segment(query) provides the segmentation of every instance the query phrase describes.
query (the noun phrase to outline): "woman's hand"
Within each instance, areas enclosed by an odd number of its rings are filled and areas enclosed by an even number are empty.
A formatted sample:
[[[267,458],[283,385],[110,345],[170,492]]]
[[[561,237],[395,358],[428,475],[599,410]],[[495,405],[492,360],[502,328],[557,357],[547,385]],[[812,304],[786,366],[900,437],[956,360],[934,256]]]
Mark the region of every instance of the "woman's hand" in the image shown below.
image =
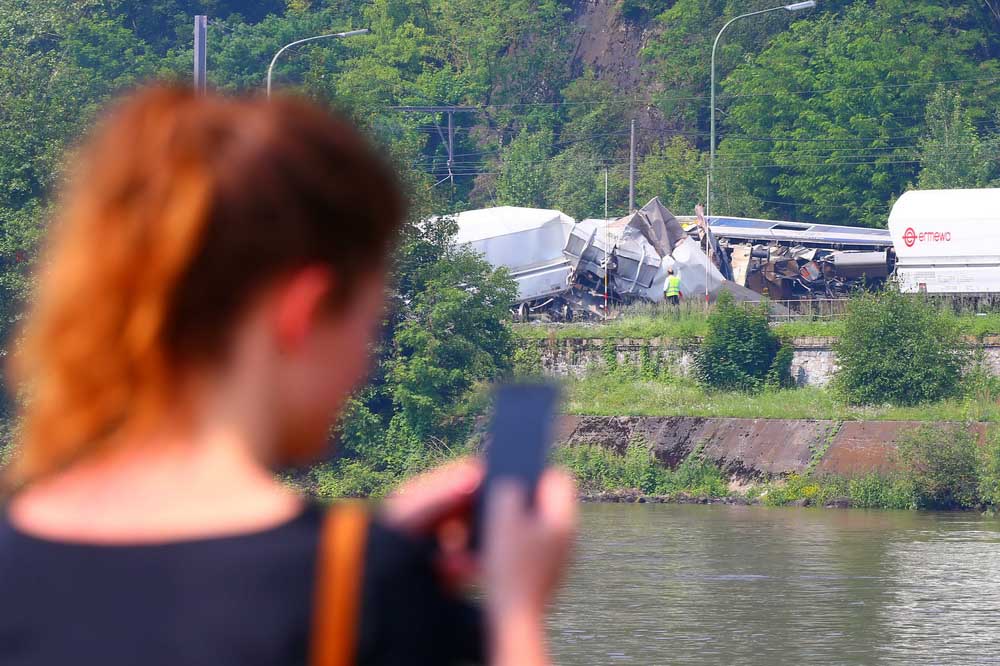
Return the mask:
[[[547,470],[540,481],[533,509],[528,507],[525,489],[516,482],[498,482],[488,501],[483,558],[488,617],[491,634],[491,663],[496,665],[534,666],[547,663],[543,625],[544,609],[566,564],[576,523],[576,488],[571,476],[559,470]]]
[[[463,459],[445,465],[408,481],[387,499],[382,508],[382,516],[385,523],[417,538],[435,537],[440,553],[436,563],[438,571],[448,586],[458,588],[470,582],[478,574],[478,564],[468,549],[471,516],[475,497],[483,478],[483,467],[477,459]]]

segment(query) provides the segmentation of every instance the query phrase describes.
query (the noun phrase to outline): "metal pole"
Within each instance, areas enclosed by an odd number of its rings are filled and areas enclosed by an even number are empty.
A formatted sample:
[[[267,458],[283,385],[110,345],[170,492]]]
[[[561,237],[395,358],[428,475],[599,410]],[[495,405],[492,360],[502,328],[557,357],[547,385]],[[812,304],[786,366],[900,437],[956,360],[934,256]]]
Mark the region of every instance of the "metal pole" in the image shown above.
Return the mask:
[[[711,54],[710,112],[710,156],[709,179],[709,191],[706,203],[706,216],[710,216],[712,212],[712,199],[711,194],[714,181],[716,142],[716,107],[715,98],[716,76],[715,70],[716,52],[720,39],[727,28],[738,20],[783,9],[792,12],[816,7],[816,0],[808,0],[804,2],[799,2],[748,13],[736,17],[728,21],[719,32],[714,41]]]
[[[197,94],[204,95],[207,89],[207,15],[196,15],[194,19],[194,88]]]
[[[453,163],[453,141],[454,137],[453,118],[453,111],[449,110],[447,114],[448,122],[448,164],[447,162],[449,177],[453,186],[454,184],[454,177],[452,169]]]
[[[609,311],[609,292],[608,275],[610,263],[610,237],[608,213],[608,169],[606,165],[605,170],[605,195],[604,199],[605,225],[605,256],[604,297],[605,304],[604,313],[604,319],[607,320]]]
[[[344,32],[320,35],[294,41],[284,46],[275,54],[270,63],[267,71],[266,90],[267,97],[270,98],[271,94],[271,81],[273,68],[278,58],[283,52],[291,47],[301,44],[327,38],[341,38],[370,33],[369,29],[361,29]]]
[[[630,129],[630,147],[629,170],[629,214],[635,210],[634,202],[635,188],[635,120],[632,118]]]

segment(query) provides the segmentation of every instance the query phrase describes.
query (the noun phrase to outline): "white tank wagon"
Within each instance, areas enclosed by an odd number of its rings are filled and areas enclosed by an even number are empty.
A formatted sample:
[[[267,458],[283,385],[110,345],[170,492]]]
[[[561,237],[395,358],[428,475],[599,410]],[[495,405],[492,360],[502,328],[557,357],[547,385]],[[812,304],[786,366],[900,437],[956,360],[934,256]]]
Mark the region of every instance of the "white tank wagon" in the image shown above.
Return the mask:
[[[1000,189],[976,189],[972,190],[928,190],[910,191],[902,195],[891,209],[888,225],[897,257],[895,276],[901,291],[908,293],[957,294],[974,296],[1000,294]]]
[[[482,254],[492,266],[508,268],[518,287],[518,298],[514,305],[519,318],[528,319],[532,311],[551,308],[569,318],[572,314],[559,297],[570,290],[569,280],[573,268],[562,252],[575,222],[572,218],[556,210],[505,206],[467,211],[452,216],[458,226],[458,232],[454,240],[457,245],[465,245]]]

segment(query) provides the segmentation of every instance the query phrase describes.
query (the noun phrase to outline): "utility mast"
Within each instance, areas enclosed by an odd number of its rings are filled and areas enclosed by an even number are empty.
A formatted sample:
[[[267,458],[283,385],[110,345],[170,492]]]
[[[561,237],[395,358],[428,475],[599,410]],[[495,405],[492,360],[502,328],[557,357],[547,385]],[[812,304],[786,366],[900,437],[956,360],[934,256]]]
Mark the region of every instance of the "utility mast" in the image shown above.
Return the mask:
[[[197,15],[194,19],[194,88],[196,92],[201,95],[205,94],[207,87],[207,15]]]
[[[454,184],[454,175],[453,171],[454,161],[454,126],[453,117],[455,113],[463,113],[480,111],[479,107],[463,106],[446,106],[395,106],[387,107],[391,110],[409,113],[445,113],[447,117],[447,137],[444,133],[439,123],[435,120],[435,125],[442,142],[446,147],[448,156],[447,163],[448,175],[440,181],[449,180]]]

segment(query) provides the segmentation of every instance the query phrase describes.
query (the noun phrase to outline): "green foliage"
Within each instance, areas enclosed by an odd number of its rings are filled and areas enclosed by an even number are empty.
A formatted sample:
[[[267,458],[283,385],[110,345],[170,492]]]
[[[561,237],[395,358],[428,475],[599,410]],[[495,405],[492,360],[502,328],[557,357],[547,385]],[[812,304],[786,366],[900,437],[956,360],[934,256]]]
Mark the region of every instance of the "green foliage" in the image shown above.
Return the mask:
[[[670,470],[657,462],[646,444],[636,441],[630,444],[623,453],[617,453],[605,447],[594,445],[585,445],[557,448],[553,454],[553,461],[573,473],[584,492],[608,492],[632,490],[651,495],[675,496],[680,494],[698,497],[723,497],[729,495],[728,484],[718,468],[706,460],[698,449],[689,454],[676,469]]]
[[[532,345],[518,344],[516,347],[512,356],[512,368],[514,376],[520,378],[532,378],[541,376],[543,372],[542,360],[541,353],[537,345]]]
[[[768,506],[783,506],[796,501],[809,504],[822,504],[824,487],[809,475],[791,474],[784,480],[769,484],[762,496],[763,503]]]
[[[457,251],[435,266],[435,274],[414,300],[410,316],[397,328],[395,336],[396,353],[390,367],[390,377],[393,384],[393,398],[416,436],[423,437],[452,430],[448,422],[456,405],[476,381],[498,376],[509,369],[513,350],[512,335],[506,322],[509,304],[516,298],[516,287],[506,272],[495,272],[480,257],[465,251]]]
[[[835,382],[851,404],[873,404],[914,405],[957,396],[961,388],[962,371],[969,356],[953,317],[917,296],[904,295],[893,289],[887,289],[879,293],[861,293],[852,298],[849,304],[843,334],[834,345],[840,367]]]
[[[866,509],[880,509],[903,510],[916,508],[913,484],[898,475],[886,475],[875,473],[870,473],[849,480],[848,491],[852,507]]]
[[[547,160],[551,149],[552,137],[548,131],[530,132],[523,128],[521,132],[504,150],[501,159],[501,165],[496,190],[496,200],[498,204],[503,205],[534,207],[543,207],[546,199],[549,183]]]
[[[604,370],[608,375],[615,373],[619,368],[616,345],[616,341],[607,338],[603,343],[601,348],[604,365]]]
[[[309,484],[315,496],[327,500],[349,497],[361,498],[368,497],[379,497],[389,493],[398,481],[399,477],[387,471],[378,471],[364,461],[343,459],[335,463],[316,467],[309,472]]]
[[[917,178],[918,164],[913,148],[925,133],[921,116],[914,117],[914,111],[926,108],[938,81],[952,81],[948,88],[958,91],[979,114],[996,106],[997,87],[976,82],[997,75],[998,61],[982,56],[992,37],[971,4],[929,0],[880,0],[876,2],[851,2],[840,12],[821,2],[826,11],[813,12],[776,35],[755,58],[745,60],[725,78],[720,104],[725,111],[723,127],[728,136],[720,143],[717,181],[733,181],[765,203],[765,212],[782,219],[808,219],[830,223],[885,226],[889,203]],[[955,162],[982,160],[968,147],[951,151]]]
[[[980,473],[979,484],[979,493],[982,503],[995,509],[1000,506],[1000,432],[995,428],[990,428],[985,443],[980,452],[979,469]]]
[[[919,187],[923,189],[975,188],[988,186],[991,174],[996,166],[990,158],[993,152],[977,131],[972,111],[967,106],[960,92],[941,87],[931,97],[926,109],[926,134],[920,139],[921,169],[918,180]]]
[[[708,330],[695,357],[699,377],[705,385],[713,388],[748,391],[759,390],[767,381],[770,373],[776,383],[781,384],[788,369],[774,363],[782,343],[769,326],[766,305],[758,306],[736,305],[727,291],[720,295],[715,311],[708,317]],[[791,360],[786,353],[778,362],[784,365]]]
[[[897,442],[900,467],[907,480],[912,484],[916,508],[931,509],[952,509],[973,507],[979,505],[979,456],[976,436],[968,427],[956,425],[925,425],[903,433]]]
[[[809,474],[793,474],[785,478],[768,483],[755,492],[766,506],[785,506],[793,503],[821,507],[835,500],[848,499],[852,508],[867,509],[900,510],[916,508],[912,484],[900,475],[887,475],[873,472],[859,477],[847,478],[832,476],[815,477]]]
[[[794,382],[790,372],[794,354],[794,349],[790,340],[782,340],[781,345],[776,352],[770,367],[765,378],[765,382],[766,386],[775,389],[794,387]]]
[[[684,137],[674,137],[668,141],[656,145],[645,155],[637,170],[637,197],[641,202],[658,196],[666,207],[676,214],[693,214],[696,203],[705,201],[707,158],[701,153]]]

